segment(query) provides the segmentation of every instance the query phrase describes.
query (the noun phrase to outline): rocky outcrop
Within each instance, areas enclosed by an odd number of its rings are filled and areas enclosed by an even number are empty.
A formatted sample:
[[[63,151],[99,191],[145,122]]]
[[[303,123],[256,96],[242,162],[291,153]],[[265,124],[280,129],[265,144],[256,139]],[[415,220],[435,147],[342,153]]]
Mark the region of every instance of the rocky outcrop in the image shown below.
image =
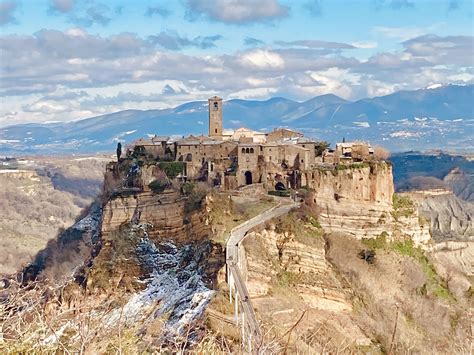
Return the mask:
[[[308,186],[314,190],[311,203],[318,216],[320,224],[326,232],[348,234],[358,239],[365,238],[374,238],[381,235],[391,238],[408,236],[414,240],[417,245],[426,244],[430,239],[428,226],[419,224],[418,212],[414,210],[411,214],[393,218],[393,205],[392,201],[394,190],[392,171],[392,166],[384,162],[370,163],[353,164],[345,166],[341,165],[332,170],[316,170],[308,179]]]
[[[369,345],[370,341],[352,319],[352,305],[349,292],[340,282],[332,266],[325,257],[325,241],[321,235],[321,230],[305,225],[307,235],[280,232],[275,228],[275,224],[271,223],[261,230],[251,233],[243,242],[244,255],[239,256],[239,260],[244,260],[241,267],[246,278],[246,284],[259,318],[264,324],[268,324],[279,329],[283,332],[294,326],[302,314],[306,316],[299,320],[297,334],[314,331],[316,326],[329,329],[333,337],[339,342],[349,341],[359,345]],[[318,353],[322,350],[317,346],[309,343],[299,344],[307,351]],[[321,325],[315,320],[321,320]]]
[[[473,224],[474,210],[474,204],[461,200],[452,193],[448,193],[435,195],[430,195],[419,193],[410,193],[411,198],[417,201],[420,213],[429,224],[431,234],[435,242],[442,242],[447,240],[460,241],[474,241],[474,228]]]
[[[444,182],[454,193],[457,196],[461,199],[467,201],[474,202],[474,176],[467,174],[460,169],[459,168],[455,168],[448,173],[443,179]]]
[[[148,223],[152,226],[148,231],[149,235],[152,240],[159,241],[171,240],[179,244],[184,244],[202,240],[210,233],[207,225],[205,211],[200,209],[193,211],[186,211],[186,199],[182,197],[180,193],[172,189],[168,189],[160,193],[144,192],[135,194],[128,196],[120,196],[109,200],[104,207],[102,226],[102,231],[103,239],[107,240],[107,235],[114,230],[117,230],[122,224],[129,223]]]

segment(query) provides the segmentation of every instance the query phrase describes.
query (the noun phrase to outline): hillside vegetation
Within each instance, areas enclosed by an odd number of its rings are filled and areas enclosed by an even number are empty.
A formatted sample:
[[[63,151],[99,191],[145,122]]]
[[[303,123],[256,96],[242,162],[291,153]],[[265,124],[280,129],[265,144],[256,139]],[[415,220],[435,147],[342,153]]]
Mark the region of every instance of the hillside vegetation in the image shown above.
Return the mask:
[[[55,238],[59,233],[73,224],[89,206],[100,193],[103,179],[104,161],[100,159],[90,159],[67,157],[63,158],[35,158],[19,166],[23,170],[32,171],[27,176],[16,175],[14,171],[0,174],[0,236],[0,274],[13,273],[28,262],[40,250],[45,247],[48,240]]]

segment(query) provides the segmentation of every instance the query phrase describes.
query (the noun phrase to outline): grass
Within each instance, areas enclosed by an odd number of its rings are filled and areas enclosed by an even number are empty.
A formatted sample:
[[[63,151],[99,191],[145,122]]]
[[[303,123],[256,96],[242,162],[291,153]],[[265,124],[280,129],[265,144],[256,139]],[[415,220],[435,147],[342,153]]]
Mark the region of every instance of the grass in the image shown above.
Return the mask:
[[[379,250],[383,250],[387,252],[393,252],[414,259],[420,266],[427,280],[426,285],[424,285],[421,294],[430,294],[450,302],[456,302],[455,298],[449,290],[446,281],[437,274],[433,265],[423,250],[415,246],[413,240],[406,238],[404,240],[400,240],[389,242],[386,240],[387,235],[384,235],[385,232],[375,239],[362,239],[362,243],[370,249]]]
[[[213,201],[211,205],[211,210],[209,214],[210,223],[216,227],[220,227],[225,230],[222,234],[218,233],[214,233],[212,240],[225,246],[225,244],[230,234],[231,229],[267,210],[273,207],[277,204],[272,198],[264,198],[252,201],[246,200],[242,201],[229,195],[223,194],[213,194],[211,197]]]
[[[350,169],[358,169],[367,168],[371,166],[367,163],[354,163],[352,164],[347,165],[343,164],[340,164],[336,166],[336,170],[340,171]]]
[[[395,193],[392,198],[393,208],[392,215],[393,217],[397,222],[400,217],[404,217],[407,218],[413,215],[415,211],[415,205],[414,203],[409,197],[400,195]]]

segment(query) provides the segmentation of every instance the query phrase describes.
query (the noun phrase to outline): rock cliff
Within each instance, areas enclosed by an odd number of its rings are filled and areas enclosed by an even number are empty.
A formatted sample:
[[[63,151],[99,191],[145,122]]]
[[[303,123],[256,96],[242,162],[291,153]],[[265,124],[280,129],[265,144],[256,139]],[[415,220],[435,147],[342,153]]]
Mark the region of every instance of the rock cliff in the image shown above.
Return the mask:
[[[457,196],[461,199],[467,201],[474,202],[474,176],[467,174],[460,169],[459,168],[455,168],[448,173],[443,179],[443,181],[454,193]]]
[[[317,214],[322,227],[328,232],[343,233],[359,238],[372,238],[382,235],[392,238],[408,236],[418,244],[426,244],[430,239],[428,226],[420,224],[417,210],[413,209],[408,213],[397,213],[396,208],[393,203],[394,190],[392,168],[390,164],[384,162],[365,164],[340,165],[331,170],[316,170],[308,179],[308,186],[314,191],[311,197],[314,210]]]
[[[413,193],[409,194],[409,196],[418,203],[420,214],[429,222],[431,235],[435,242],[440,242],[448,240],[467,241],[467,240],[474,241],[474,228],[473,224],[474,210],[474,204],[462,200],[449,191],[443,194],[432,195],[424,193]]]
[[[350,291],[339,279],[336,271],[326,258],[326,245],[322,230],[317,224],[313,225],[300,219],[294,212],[272,222],[252,233],[245,239],[239,260],[243,260],[242,267],[247,286],[258,315],[262,322],[264,329],[278,337],[288,329],[297,325],[296,338],[290,351],[297,352],[301,350],[317,353],[323,351],[324,343],[332,351],[336,351],[348,343],[358,346],[367,346],[372,343],[352,319],[353,308]],[[304,336],[318,332],[318,338]]]
[[[102,235],[105,241],[111,232],[118,229],[121,225],[129,223],[147,223],[152,226],[148,231],[150,238],[158,242],[165,241],[172,241],[178,244],[185,244],[197,241],[202,241],[210,232],[206,223],[206,211],[199,209],[192,211],[187,211],[186,204],[186,199],[178,192],[172,189],[167,189],[161,193],[145,192],[138,193],[128,196],[120,196],[110,199],[106,204],[104,208],[102,224]]]

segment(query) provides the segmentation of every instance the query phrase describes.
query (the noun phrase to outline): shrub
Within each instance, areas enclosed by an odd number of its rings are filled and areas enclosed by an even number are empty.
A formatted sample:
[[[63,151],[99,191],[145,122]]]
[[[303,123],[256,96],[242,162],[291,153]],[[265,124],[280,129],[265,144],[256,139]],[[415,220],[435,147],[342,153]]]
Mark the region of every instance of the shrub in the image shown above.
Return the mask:
[[[387,241],[386,239],[388,235],[388,233],[384,231],[376,238],[367,239],[363,239],[361,240],[363,244],[369,248],[374,250],[379,249],[385,249],[387,245]]]
[[[147,186],[155,193],[160,193],[164,191],[169,185],[169,182],[164,180],[154,180]]]
[[[200,209],[202,207],[202,203],[204,200],[209,191],[209,186],[205,183],[203,182],[193,185],[185,205],[185,212],[189,213],[190,212]]]
[[[195,187],[194,183],[190,182],[185,182],[181,187],[181,192],[185,195],[187,196],[191,194],[195,188]]]
[[[173,179],[179,175],[179,174],[184,172],[184,163],[182,162],[160,162],[158,165],[160,169],[164,171],[168,177],[169,179]]]

